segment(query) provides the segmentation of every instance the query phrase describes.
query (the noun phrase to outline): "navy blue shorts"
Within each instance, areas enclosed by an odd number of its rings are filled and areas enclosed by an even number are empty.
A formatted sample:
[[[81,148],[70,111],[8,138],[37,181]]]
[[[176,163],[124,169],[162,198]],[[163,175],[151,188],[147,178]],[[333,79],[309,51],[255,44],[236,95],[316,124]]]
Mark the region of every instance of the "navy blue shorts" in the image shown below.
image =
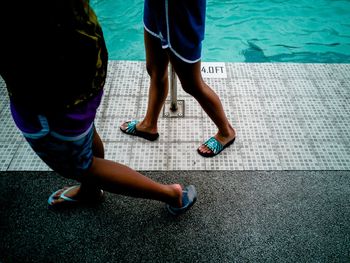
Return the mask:
[[[145,0],[144,5],[144,27],[147,32],[161,40],[162,48],[168,48],[179,58],[185,62],[190,63],[195,63],[201,59],[202,42],[204,38],[205,28],[205,22],[206,0]]]

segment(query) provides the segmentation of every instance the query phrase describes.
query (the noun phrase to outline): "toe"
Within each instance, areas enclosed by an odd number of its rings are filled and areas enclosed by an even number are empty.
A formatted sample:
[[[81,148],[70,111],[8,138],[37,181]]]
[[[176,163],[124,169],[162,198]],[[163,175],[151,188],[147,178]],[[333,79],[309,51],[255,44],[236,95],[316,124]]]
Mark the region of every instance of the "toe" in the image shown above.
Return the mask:
[[[128,125],[129,122],[125,122],[120,126],[120,130],[121,129],[124,131],[127,129]]]
[[[202,153],[210,153],[211,151],[208,147],[203,144],[199,147],[199,151]]]
[[[53,194],[53,200],[56,201],[60,198],[61,194],[67,189],[69,188],[67,187],[65,187],[61,189],[56,192],[54,196]]]
[[[77,186],[73,187],[65,187],[59,190],[52,196],[52,200],[49,201],[50,205],[56,205],[60,203],[64,202],[66,201],[62,198],[62,194],[68,189],[71,188],[66,194],[65,192],[65,196],[70,198],[75,199],[75,198],[78,194],[80,189],[80,186]]]

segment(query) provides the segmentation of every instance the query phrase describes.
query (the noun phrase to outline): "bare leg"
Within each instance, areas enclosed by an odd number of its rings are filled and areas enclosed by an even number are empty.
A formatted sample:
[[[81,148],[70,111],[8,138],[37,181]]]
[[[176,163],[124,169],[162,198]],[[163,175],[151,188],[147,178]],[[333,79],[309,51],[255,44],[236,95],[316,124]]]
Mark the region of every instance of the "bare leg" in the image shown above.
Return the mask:
[[[178,184],[171,184],[167,185],[158,183],[149,178],[126,166],[112,161],[94,157],[92,165],[85,176],[86,178],[79,188],[77,187],[66,193],[66,196],[77,200],[85,198],[93,199],[94,196],[98,198],[97,194],[95,190],[100,188],[112,193],[125,195],[134,197],[143,198],[161,201],[176,207],[182,207],[182,187]],[[60,192],[57,197],[58,199],[54,201],[53,205],[63,202],[65,200],[59,198]],[[94,189],[90,187],[85,186],[87,185],[96,187]],[[86,192],[89,187],[90,193]]]
[[[167,96],[168,92],[168,67],[169,59],[166,51],[161,47],[161,43],[159,39],[151,35],[146,31],[144,31],[144,38],[146,53],[146,63],[147,71],[151,79],[149,91],[147,112],[143,120],[139,122],[136,126],[137,130],[145,132],[153,133],[157,133],[157,124],[159,116]],[[127,127],[126,123],[121,126],[121,129],[125,130]]]
[[[135,197],[152,199],[164,202],[174,206],[181,206],[182,198],[182,189],[180,185],[176,184],[166,185],[158,183],[130,168],[124,165],[97,157],[94,157],[93,162],[86,176],[87,180],[86,181],[88,185],[96,185],[109,192]],[[94,145],[103,145],[96,131],[95,133]]]
[[[135,197],[157,200],[176,206],[181,206],[182,189],[179,184],[175,184],[167,185],[158,183],[132,169],[124,165],[111,161],[98,158],[94,158],[93,164],[90,169],[88,176],[90,180],[98,185],[103,189],[109,192]]]
[[[78,190],[77,194],[83,196],[88,196],[90,197],[99,196],[101,192],[99,188],[93,183],[92,183],[88,180],[83,180],[85,181],[81,181],[81,184],[79,189]],[[104,159],[105,154],[104,150],[104,146],[102,141],[95,127],[94,128],[94,135],[92,144],[92,148],[93,156],[99,158]]]
[[[158,183],[130,168],[124,165],[97,157],[93,157],[93,162],[90,168],[84,176],[85,178],[80,187],[77,187],[66,193],[66,196],[75,199],[89,197],[90,199],[100,194],[100,188],[113,193],[148,199],[158,200],[179,208],[182,204],[182,187],[178,184],[173,184],[167,185]],[[95,129],[93,144],[93,149],[99,149],[100,154],[103,148],[103,144],[98,134]],[[63,191],[57,193],[57,199],[52,203],[55,205],[65,200],[58,198]]]
[[[201,66],[200,62],[194,63],[192,64],[186,63],[179,59],[174,55],[170,53],[169,56],[172,64],[181,82],[183,89],[197,100],[213,122],[214,122],[218,129],[218,131],[215,137],[220,143],[224,145],[233,139],[236,135],[235,129],[232,127],[227,118],[220,100],[216,93],[203,81],[200,70]],[[199,149],[199,150],[203,152],[208,152],[212,151],[202,144]]]
[[[102,141],[95,127],[94,128],[94,135],[92,148],[93,154],[95,157],[104,158],[105,153],[104,150],[104,146]]]

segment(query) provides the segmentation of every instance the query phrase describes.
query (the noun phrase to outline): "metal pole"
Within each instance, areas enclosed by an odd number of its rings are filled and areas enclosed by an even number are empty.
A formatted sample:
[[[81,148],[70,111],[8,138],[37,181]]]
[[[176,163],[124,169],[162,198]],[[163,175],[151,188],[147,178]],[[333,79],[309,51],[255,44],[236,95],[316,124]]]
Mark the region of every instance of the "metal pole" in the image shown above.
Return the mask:
[[[177,117],[184,117],[185,111],[185,105],[184,100],[177,100],[177,79],[175,71],[172,65],[170,63],[169,72],[169,76],[170,96],[170,100],[166,100],[163,109],[163,116],[166,117],[172,118]]]
[[[170,110],[174,112],[177,111],[178,108],[177,103],[177,87],[176,74],[174,69],[171,63],[170,64],[170,97],[171,101]]]

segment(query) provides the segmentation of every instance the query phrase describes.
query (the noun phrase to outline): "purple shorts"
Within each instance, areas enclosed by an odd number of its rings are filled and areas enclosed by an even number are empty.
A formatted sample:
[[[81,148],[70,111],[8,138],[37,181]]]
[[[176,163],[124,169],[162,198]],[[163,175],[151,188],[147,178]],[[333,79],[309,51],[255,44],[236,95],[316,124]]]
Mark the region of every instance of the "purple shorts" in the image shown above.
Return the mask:
[[[11,112],[15,123],[37,155],[53,170],[59,173],[63,176],[80,181],[83,173],[91,167],[93,155],[92,150],[92,146],[94,131],[94,121],[97,109],[99,107],[103,93],[103,90],[99,94],[86,103],[63,113],[57,113],[47,116],[30,111],[19,106],[11,102]]]

